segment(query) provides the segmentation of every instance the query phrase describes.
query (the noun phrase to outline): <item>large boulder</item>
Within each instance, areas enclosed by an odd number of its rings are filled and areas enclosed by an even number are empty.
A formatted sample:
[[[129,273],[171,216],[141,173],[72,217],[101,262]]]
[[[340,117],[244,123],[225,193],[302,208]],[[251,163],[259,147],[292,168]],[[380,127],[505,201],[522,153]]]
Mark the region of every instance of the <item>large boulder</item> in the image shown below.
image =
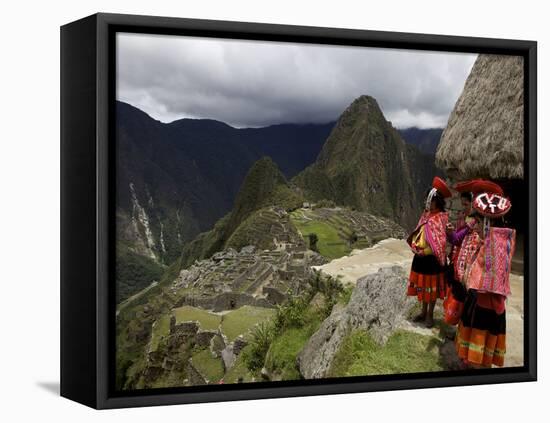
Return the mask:
[[[321,378],[326,377],[334,358],[346,336],[353,330],[359,329],[368,331],[374,340],[380,344],[384,344],[388,338],[399,326],[406,317],[414,303],[414,299],[406,296],[407,279],[401,267],[396,266],[380,269],[377,273],[371,274],[359,279],[347,306],[343,308],[335,307],[330,315],[308,341],[297,359],[300,372],[305,378]]]

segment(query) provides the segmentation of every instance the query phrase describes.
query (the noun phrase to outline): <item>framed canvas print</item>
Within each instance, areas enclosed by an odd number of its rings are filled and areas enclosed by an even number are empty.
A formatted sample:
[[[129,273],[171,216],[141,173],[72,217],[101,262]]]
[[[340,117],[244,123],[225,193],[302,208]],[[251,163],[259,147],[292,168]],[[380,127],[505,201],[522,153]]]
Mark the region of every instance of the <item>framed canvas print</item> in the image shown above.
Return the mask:
[[[525,381],[536,381],[536,42],[526,41],[107,14],[97,14],[61,27],[61,394],[94,408],[106,408]]]

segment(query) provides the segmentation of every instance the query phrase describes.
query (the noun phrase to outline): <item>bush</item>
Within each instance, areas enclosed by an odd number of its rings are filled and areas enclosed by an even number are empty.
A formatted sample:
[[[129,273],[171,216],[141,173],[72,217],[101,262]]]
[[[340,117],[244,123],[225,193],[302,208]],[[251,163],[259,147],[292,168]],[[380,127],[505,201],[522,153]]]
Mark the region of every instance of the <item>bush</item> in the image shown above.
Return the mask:
[[[274,333],[273,328],[269,323],[262,322],[253,329],[251,341],[248,348],[244,349],[242,352],[244,361],[248,369],[252,371],[258,371],[264,366],[265,358],[271,344],[274,338]]]
[[[307,339],[318,327],[323,319],[329,316],[335,303],[342,300],[343,295],[351,295],[351,289],[345,289],[338,279],[322,275],[317,271],[310,281],[310,289],[303,295],[296,297],[290,296],[289,300],[278,306],[274,318],[270,324],[264,322],[256,326],[252,333],[250,346],[241,353],[247,368],[253,372],[260,370],[266,363],[266,357],[271,348],[271,364],[272,370],[280,370],[285,377],[292,378],[296,376],[293,360]],[[320,311],[313,311],[309,305],[312,298],[318,292],[322,292],[327,302]],[[299,339],[291,340],[299,334]],[[306,335],[306,339],[301,338]]]
[[[339,297],[341,302],[344,304],[342,305],[347,305],[349,302],[351,298],[354,288],[353,286],[345,286],[340,293]]]
[[[292,297],[283,304],[278,306],[274,321],[274,329],[277,334],[281,333],[284,329],[292,327],[300,327],[304,325],[306,312],[311,295],[305,295],[307,296]]]
[[[318,238],[317,234],[313,233],[310,233],[309,235],[308,233],[309,247],[312,251],[319,252],[317,245],[318,239]]]
[[[347,292],[347,290],[352,290],[352,288],[344,288],[343,284],[336,278],[322,274],[316,270],[314,277],[310,280],[310,284],[312,292],[311,296],[315,295],[315,293],[320,292],[325,296],[325,305],[321,310],[321,314],[323,319],[330,315],[335,304],[346,299],[344,296],[351,296],[351,291]],[[350,300],[348,297],[346,303]]]
[[[303,327],[307,321],[307,311],[309,300],[312,298],[308,295],[292,298],[283,304],[278,306],[275,316],[272,323],[263,322],[257,325],[252,332],[250,347],[242,351],[244,361],[248,369],[253,372],[261,369],[264,365],[267,353],[274,340],[283,333],[286,329]]]

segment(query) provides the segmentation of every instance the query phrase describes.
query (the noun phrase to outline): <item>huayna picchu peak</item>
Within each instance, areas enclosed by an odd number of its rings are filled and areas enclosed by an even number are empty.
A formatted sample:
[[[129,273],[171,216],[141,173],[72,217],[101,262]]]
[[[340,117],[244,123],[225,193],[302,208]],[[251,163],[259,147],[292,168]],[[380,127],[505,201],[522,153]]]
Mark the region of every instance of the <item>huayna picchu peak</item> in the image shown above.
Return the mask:
[[[385,118],[376,100],[372,96],[363,95],[356,99],[341,115],[322,148],[317,160],[294,178],[292,182],[302,189],[304,196],[312,200],[331,199],[336,203],[390,218],[408,228],[415,224],[415,215],[425,191],[429,187],[432,176],[437,173],[432,157],[431,161],[413,146],[405,143],[397,131]]]

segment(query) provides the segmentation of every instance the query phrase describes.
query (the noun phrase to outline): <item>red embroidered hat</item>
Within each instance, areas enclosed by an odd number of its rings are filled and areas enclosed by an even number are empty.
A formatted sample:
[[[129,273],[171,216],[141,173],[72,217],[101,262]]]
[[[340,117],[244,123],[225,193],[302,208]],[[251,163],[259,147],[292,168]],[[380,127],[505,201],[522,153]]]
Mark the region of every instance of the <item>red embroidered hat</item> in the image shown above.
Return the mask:
[[[450,190],[444,180],[436,176],[435,176],[432,182],[432,187],[438,190],[444,198],[448,198],[452,196],[452,194]]]
[[[491,218],[495,218],[503,216],[508,213],[511,207],[511,202],[508,198],[495,193],[483,192],[476,195],[472,205],[475,210],[482,215]]]
[[[457,183],[454,188],[457,192],[471,192],[475,194],[483,192],[497,194],[503,197],[504,193],[500,186],[492,181],[480,179],[476,179]]]

